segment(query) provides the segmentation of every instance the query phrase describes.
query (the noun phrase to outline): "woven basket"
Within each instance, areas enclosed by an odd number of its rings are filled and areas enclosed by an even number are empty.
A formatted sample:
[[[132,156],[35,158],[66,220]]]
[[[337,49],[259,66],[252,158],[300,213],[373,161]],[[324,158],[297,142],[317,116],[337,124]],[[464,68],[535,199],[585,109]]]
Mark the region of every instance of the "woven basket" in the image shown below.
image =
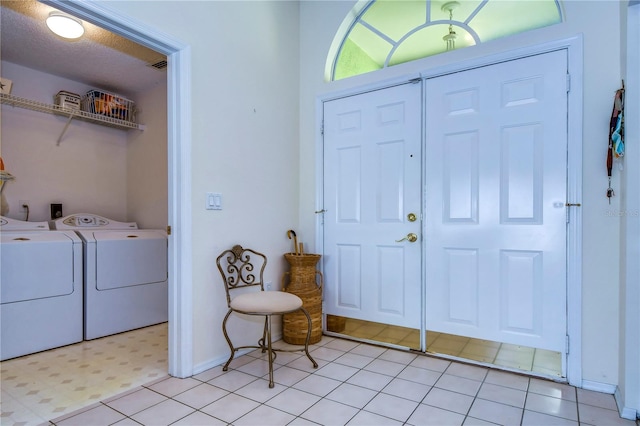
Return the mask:
[[[283,274],[282,281],[282,288],[286,291],[296,295],[302,299],[303,306],[311,318],[311,336],[309,342],[311,344],[319,342],[322,336],[322,290],[323,278],[321,272],[314,268],[322,255],[308,254],[298,255],[287,253],[284,258],[289,262],[291,270]],[[307,318],[301,311],[283,315],[283,340],[290,344],[305,344],[308,328]]]
[[[318,254],[310,254],[296,255],[292,253],[286,253],[284,256],[290,266],[289,277],[288,291],[307,290],[312,286],[317,286],[316,281],[316,265],[322,256]]]
[[[311,334],[309,342],[311,344],[317,343],[321,340],[322,334],[322,295],[320,289],[317,287],[308,291],[298,291],[294,293],[303,300],[303,306],[308,313],[311,319]],[[283,340],[290,344],[304,344],[306,339],[308,327],[307,317],[301,312],[296,312],[283,315]]]
[[[345,330],[346,324],[346,318],[344,317],[332,315],[327,315],[326,319],[327,323],[327,331],[336,332],[341,332]]]

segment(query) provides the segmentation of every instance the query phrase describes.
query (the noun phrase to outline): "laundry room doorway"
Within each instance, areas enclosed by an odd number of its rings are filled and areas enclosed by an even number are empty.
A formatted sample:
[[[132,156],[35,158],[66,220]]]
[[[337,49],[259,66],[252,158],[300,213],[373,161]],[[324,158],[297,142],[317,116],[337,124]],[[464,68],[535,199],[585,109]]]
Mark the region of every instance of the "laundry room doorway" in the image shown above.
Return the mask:
[[[168,267],[169,307],[168,352],[169,374],[176,377],[190,377],[193,371],[192,348],[191,306],[192,297],[190,284],[191,271],[191,263],[183,259],[190,257],[191,247],[191,210],[189,201],[191,197],[190,178],[183,170],[188,170],[191,148],[189,123],[191,122],[191,97],[189,81],[190,69],[190,52],[188,46],[158,30],[141,25],[116,13],[106,5],[95,2],[81,3],[53,0],[48,2],[51,6],[110,31],[167,56],[167,116],[168,220],[167,229],[169,233],[168,244]]]
[[[543,376],[566,378],[570,312],[567,308],[569,288],[567,279],[570,207],[568,189],[574,176],[569,171],[568,100],[568,49],[561,49],[477,66],[377,90],[386,105],[401,105],[394,99],[399,91],[411,91],[423,103],[401,108],[421,114],[418,134],[423,152],[404,151],[396,156],[381,153],[380,146],[406,140],[403,135],[388,135],[378,130],[362,143],[376,147],[380,155],[367,157],[366,150],[358,146],[355,128],[367,126],[366,110],[374,118],[388,117],[379,104],[370,105],[372,91],[324,101],[323,229],[326,329],[330,333],[497,366]],[[394,173],[422,186],[411,193],[411,184],[399,186],[384,173],[403,163],[403,172]],[[421,262],[411,262],[411,256],[396,255],[389,263],[382,254],[418,251]],[[381,219],[380,211],[398,211],[391,220],[380,220],[369,226],[365,214]],[[412,154],[422,158],[417,180],[410,164]],[[350,230],[366,225],[366,238],[351,238]],[[403,189],[395,199],[383,198],[389,187]],[[387,236],[387,229],[395,226],[403,230]],[[374,166],[376,172],[368,175],[359,170]],[[398,321],[400,311],[409,313],[405,321]],[[411,127],[411,118],[399,120]],[[419,211],[410,203],[419,199]]]

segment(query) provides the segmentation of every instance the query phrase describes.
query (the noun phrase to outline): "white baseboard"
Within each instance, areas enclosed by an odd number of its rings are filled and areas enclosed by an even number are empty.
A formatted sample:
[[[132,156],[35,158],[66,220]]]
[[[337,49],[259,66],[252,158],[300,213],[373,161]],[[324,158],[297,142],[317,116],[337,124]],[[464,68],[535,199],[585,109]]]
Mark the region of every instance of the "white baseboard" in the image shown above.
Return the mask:
[[[193,371],[193,375],[196,375],[210,369],[223,364],[226,363],[229,358],[230,353],[226,353],[225,355],[217,357],[200,364],[194,366]],[[236,358],[252,351],[256,349],[245,349],[237,352],[234,358]],[[272,341],[276,342],[282,339],[282,333],[280,332],[272,335]]]
[[[608,384],[599,382],[584,380],[582,382],[582,389],[589,390],[609,394],[615,394],[617,387],[616,385]]]
[[[226,355],[212,359],[200,364],[194,366],[193,375],[196,375],[212,368],[225,364],[229,358],[228,353]],[[255,349],[246,349],[238,351],[235,355],[234,359],[235,358],[239,357],[254,350]]]
[[[228,360],[228,356],[224,357],[224,358],[220,357],[200,364],[194,365],[193,370],[193,375],[196,375],[215,367],[223,364]]]
[[[621,392],[617,386],[614,394],[614,398],[616,402],[620,416],[625,419],[634,420],[640,418],[640,412],[633,408],[625,407]]]
[[[621,392],[618,386],[614,385],[591,381],[585,381],[582,382],[582,388],[584,389],[613,395],[620,415],[623,419],[636,420],[639,414],[635,409],[629,407],[625,407]]]

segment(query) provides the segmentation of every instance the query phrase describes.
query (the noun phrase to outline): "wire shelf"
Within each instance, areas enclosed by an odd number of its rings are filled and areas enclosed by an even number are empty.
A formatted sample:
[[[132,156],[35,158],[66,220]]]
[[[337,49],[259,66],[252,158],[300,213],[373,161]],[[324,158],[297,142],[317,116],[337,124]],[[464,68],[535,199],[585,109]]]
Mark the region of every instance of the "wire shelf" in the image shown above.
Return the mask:
[[[123,129],[129,129],[144,130],[144,126],[136,123],[105,116],[84,111],[60,107],[60,106],[27,99],[7,94],[0,94],[0,99],[1,103],[30,110],[57,115],[68,117],[70,119],[77,119],[111,127]]]

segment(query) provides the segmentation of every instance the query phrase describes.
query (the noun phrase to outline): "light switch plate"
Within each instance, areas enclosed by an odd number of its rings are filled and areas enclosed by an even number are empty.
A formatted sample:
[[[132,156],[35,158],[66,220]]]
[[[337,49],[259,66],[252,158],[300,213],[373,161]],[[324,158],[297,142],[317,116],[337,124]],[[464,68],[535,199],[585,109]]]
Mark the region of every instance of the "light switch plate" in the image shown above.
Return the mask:
[[[209,210],[222,210],[222,194],[220,193],[208,192],[206,194],[206,209]]]

